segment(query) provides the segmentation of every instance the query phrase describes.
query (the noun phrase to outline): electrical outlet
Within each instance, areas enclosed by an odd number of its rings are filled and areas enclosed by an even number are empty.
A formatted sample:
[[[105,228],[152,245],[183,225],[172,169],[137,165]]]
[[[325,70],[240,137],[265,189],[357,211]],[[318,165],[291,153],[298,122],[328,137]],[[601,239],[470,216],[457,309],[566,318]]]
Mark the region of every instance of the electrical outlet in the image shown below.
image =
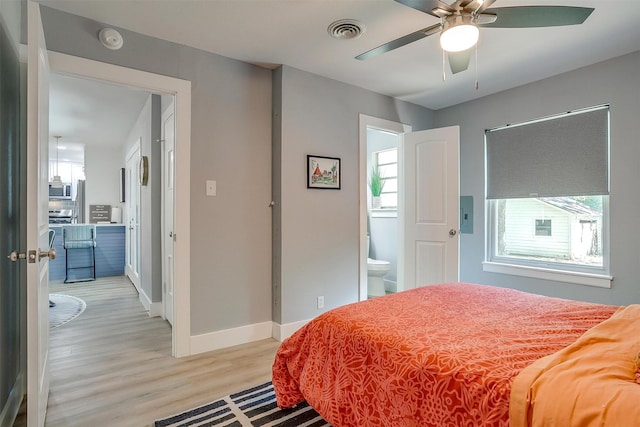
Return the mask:
[[[321,309],[324,308],[324,296],[318,296],[317,299],[317,309]]]
[[[217,184],[215,180],[207,180],[206,183],[206,195],[209,196],[216,196],[217,190]]]

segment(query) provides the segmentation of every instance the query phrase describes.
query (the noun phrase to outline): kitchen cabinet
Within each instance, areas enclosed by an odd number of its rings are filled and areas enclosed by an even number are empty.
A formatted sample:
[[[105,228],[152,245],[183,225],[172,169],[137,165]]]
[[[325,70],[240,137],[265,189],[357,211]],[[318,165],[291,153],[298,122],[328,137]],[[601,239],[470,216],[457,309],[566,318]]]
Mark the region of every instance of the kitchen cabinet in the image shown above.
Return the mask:
[[[96,224],[96,277],[116,276],[124,274],[125,257],[125,226],[122,224]],[[65,276],[66,250],[63,247],[62,226],[54,225],[50,225],[50,229],[55,231],[56,234],[53,247],[56,249],[56,259],[49,262],[49,280],[64,280]],[[82,249],[74,249],[70,257],[70,266],[77,265],[90,265],[91,249],[87,247],[86,251]],[[90,268],[87,272],[79,271],[78,275],[87,276],[91,274]]]

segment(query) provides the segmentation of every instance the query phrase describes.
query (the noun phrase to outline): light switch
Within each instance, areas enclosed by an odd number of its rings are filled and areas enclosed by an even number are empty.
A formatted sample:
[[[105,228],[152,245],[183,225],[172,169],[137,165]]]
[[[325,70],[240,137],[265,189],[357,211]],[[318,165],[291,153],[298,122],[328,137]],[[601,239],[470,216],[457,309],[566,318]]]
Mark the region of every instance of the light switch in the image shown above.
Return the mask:
[[[209,196],[216,196],[217,187],[216,185],[216,181],[214,180],[207,180],[206,183],[206,195]]]

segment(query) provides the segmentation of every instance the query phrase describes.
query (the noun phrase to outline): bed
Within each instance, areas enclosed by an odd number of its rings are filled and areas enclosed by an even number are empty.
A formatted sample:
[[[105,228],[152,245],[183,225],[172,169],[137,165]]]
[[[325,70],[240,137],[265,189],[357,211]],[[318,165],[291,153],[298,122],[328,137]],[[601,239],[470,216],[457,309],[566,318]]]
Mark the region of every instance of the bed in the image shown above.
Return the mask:
[[[593,328],[620,315],[621,307],[558,299],[531,294],[509,289],[475,284],[454,283],[424,287],[341,307],[322,314],[304,326],[281,344],[273,365],[273,382],[279,408],[291,407],[305,400],[335,427],[376,426],[510,426],[510,404],[513,379],[518,378],[512,425],[572,425],[565,423],[535,423],[549,412],[540,402],[550,389],[558,389],[552,379],[567,361],[566,355],[550,361],[551,355],[562,354],[563,349],[581,347],[580,338]],[[616,372],[618,380],[640,391],[640,386],[634,382],[635,359],[640,347],[640,340],[633,338],[616,357],[623,358]],[[621,329],[618,323],[598,333],[605,339],[612,329]],[[640,320],[621,334],[630,335],[628,330],[640,331]],[[540,379],[546,371],[551,372],[551,380],[546,383]],[[554,399],[576,397],[556,391]],[[640,420],[640,413],[637,408],[629,420]],[[572,380],[567,379],[563,386],[571,388]],[[632,400],[640,407],[640,394]],[[611,364],[600,359],[600,368]],[[520,375],[524,369],[532,366],[526,374]]]

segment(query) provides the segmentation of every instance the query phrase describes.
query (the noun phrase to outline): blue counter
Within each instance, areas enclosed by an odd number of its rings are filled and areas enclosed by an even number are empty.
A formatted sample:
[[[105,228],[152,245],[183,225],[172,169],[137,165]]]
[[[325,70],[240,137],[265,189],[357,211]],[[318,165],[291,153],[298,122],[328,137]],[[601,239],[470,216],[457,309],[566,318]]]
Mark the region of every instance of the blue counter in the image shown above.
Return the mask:
[[[96,224],[96,246],[95,250],[96,264],[96,277],[123,275],[125,263],[125,226],[121,224]],[[50,229],[56,232],[53,246],[56,250],[56,259],[49,263],[49,280],[65,280],[66,251],[63,247],[62,226],[51,224]],[[75,267],[91,265],[91,248],[86,249],[76,249],[70,250],[69,267]],[[73,278],[92,277],[92,268],[73,269]]]

